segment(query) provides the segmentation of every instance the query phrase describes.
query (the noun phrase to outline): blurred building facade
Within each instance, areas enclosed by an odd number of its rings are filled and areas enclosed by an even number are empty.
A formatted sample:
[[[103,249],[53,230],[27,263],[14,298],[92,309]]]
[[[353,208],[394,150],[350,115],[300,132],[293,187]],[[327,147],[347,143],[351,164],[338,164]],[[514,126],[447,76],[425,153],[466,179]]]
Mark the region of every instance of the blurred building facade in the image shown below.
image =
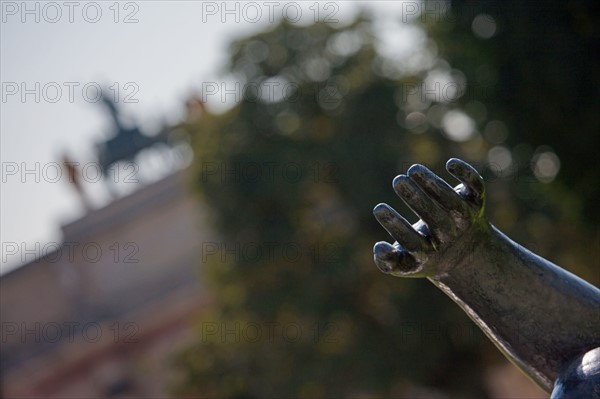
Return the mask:
[[[0,304],[2,328],[1,387],[5,398],[42,397],[64,398],[137,397],[166,397],[171,375],[169,361],[171,354],[193,340],[193,317],[207,302],[199,274],[199,243],[209,239],[207,230],[200,228],[204,214],[200,204],[187,189],[186,170],[178,170],[160,180],[145,186],[98,209],[87,208],[87,212],[82,218],[62,226],[63,243],[39,258],[0,277]],[[149,140],[135,149],[140,150],[154,143]],[[117,135],[112,140],[122,136],[117,123]]]
[[[198,274],[198,242],[206,239],[198,228],[201,212],[196,201],[185,191],[184,172],[179,172],[116,201],[103,208],[91,211],[84,217],[63,227],[64,243],[60,248],[3,276],[0,280],[2,327],[2,363],[3,389],[6,397],[117,397],[122,394],[150,397],[164,396],[169,373],[168,356],[191,337],[191,318],[205,301]]]

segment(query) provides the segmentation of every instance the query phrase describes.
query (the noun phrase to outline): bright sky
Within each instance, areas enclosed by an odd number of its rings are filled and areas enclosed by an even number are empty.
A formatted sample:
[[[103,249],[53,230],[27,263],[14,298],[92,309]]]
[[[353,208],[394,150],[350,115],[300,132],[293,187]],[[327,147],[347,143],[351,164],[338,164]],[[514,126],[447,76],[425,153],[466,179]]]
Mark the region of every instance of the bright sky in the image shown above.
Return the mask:
[[[98,84],[112,87],[110,94],[119,89],[121,98],[119,104],[127,117],[149,130],[163,121],[173,122],[182,117],[184,100],[205,82],[219,81],[227,56],[228,45],[233,39],[260,31],[277,22],[283,14],[293,19],[298,11],[302,17],[298,24],[310,23],[318,9],[321,18],[329,16],[347,24],[362,6],[372,10],[383,18],[395,15],[397,20],[403,11],[413,12],[415,1],[409,9],[400,2],[383,1],[369,2],[226,2],[229,13],[225,13],[223,2],[197,1],[73,2],[1,1],[0,78],[3,85],[0,107],[0,157],[2,168],[0,223],[2,247],[2,273],[31,260],[48,244],[61,242],[60,226],[81,216],[84,211],[66,176],[56,179],[56,165],[65,151],[82,166],[94,161],[93,145],[111,134],[104,109],[93,102]],[[414,30],[400,28],[386,32],[389,51],[401,53],[411,48],[416,36]],[[88,184],[85,189],[102,196],[101,182]],[[7,245],[19,247],[19,254],[9,254]],[[123,98],[128,95],[138,103],[124,103]]]

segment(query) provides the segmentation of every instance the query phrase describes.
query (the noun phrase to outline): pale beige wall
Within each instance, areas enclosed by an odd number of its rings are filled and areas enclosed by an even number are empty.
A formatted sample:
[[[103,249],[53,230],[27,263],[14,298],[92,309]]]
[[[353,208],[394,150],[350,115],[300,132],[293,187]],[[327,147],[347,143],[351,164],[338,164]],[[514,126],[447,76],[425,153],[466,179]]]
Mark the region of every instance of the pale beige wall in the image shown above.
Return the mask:
[[[198,201],[186,192],[182,175],[175,175],[114,202],[104,209],[94,211],[82,219],[64,227],[65,241],[76,244],[72,260],[65,252],[55,263],[44,260],[34,262],[0,279],[2,322],[46,324],[72,322],[108,313],[114,315],[108,320],[100,320],[102,339],[97,342],[88,341],[76,333],[74,342],[64,342],[48,351],[31,357],[39,349],[29,341],[22,342],[22,332],[6,337],[2,351],[14,356],[26,354],[32,359],[11,369],[4,380],[5,393],[34,395],[51,394],[55,397],[98,397],[98,393],[106,388],[107,371],[131,373],[136,381],[145,381],[144,395],[164,393],[165,370],[162,366],[178,341],[191,334],[188,319],[201,306],[204,296],[199,271],[201,242],[210,240],[211,235],[205,227],[205,211],[198,205]],[[123,343],[124,333],[114,342],[113,322],[135,324],[137,342]],[[74,365],[82,355],[92,359],[88,369],[65,376],[60,374]],[[93,246],[101,247],[102,255],[91,261],[95,254]],[[47,381],[59,380],[48,393]],[[90,251],[87,258],[82,248],[89,244]],[[120,248],[115,260],[115,242]],[[42,333],[40,345],[47,344]],[[140,365],[145,365],[146,371],[140,372]],[[126,258],[133,248],[135,253]],[[139,260],[134,263],[125,260]]]

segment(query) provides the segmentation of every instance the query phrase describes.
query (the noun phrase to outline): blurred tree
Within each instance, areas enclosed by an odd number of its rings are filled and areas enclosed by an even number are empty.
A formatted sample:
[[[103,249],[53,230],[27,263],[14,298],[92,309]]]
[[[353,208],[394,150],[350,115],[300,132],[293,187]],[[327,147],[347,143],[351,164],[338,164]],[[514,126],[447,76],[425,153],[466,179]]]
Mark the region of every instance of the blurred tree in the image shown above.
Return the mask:
[[[175,393],[212,397],[336,397],[363,394],[396,397],[434,388],[456,397],[484,398],[483,366],[502,357],[452,302],[425,281],[404,282],[380,275],[371,259],[373,242],[387,238],[370,213],[377,202],[388,202],[407,215],[411,214],[392,193],[391,180],[414,162],[423,163],[444,176],[443,163],[455,155],[477,164],[489,181],[491,220],[533,249],[595,282],[594,259],[581,249],[597,243],[598,235],[590,235],[581,219],[598,187],[571,193],[587,179],[598,179],[597,168],[578,174],[570,163],[576,151],[594,152],[586,145],[564,146],[558,121],[540,123],[546,114],[564,108],[569,117],[559,121],[563,128],[579,127],[576,115],[587,115],[583,129],[593,129],[597,119],[588,114],[597,96],[584,97],[584,103],[576,108],[560,88],[537,87],[540,83],[514,71],[520,68],[534,68],[522,32],[537,34],[521,14],[522,25],[506,25],[517,9],[495,8],[496,15],[464,2],[469,14],[426,16],[412,23],[427,30],[436,41],[429,41],[412,55],[421,60],[414,69],[378,54],[370,20],[361,16],[355,23],[339,29],[320,23],[305,27],[287,23],[234,44],[229,68],[244,90],[237,104],[225,114],[205,114],[201,120],[183,126],[195,137],[196,173],[200,194],[211,209],[221,243],[202,243],[202,267],[214,298],[214,306],[202,316],[197,344],[175,359],[181,375]],[[448,85],[463,82],[479,90],[447,92]],[[568,174],[545,185],[556,176],[557,158]],[[580,88],[576,83],[559,82],[576,93]],[[489,18],[473,23],[478,14],[495,15]],[[553,21],[539,22],[540,32]],[[558,78],[548,71],[548,83]],[[553,133],[542,133],[549,124]]]
[[[439,55],[464,76],[467,83],[466,94],[455,102],[477,121],[484,138],[492,147],[487,154],[488,169],[500,172],[486,175],[492,182],[492,204],[487,208],[494,211],[493,221],[523,244],[594,283],[600,284],[600,266],[597,261],[600,248],[600,211],[597,205],[600,201],[598,150],[600,146],[600,117],[600,75],[595,54],[600,36],[600,30],[596,20],[598,2],[588,0],[539,2],[453,0],[448,14],[422,17],[439,49]]]

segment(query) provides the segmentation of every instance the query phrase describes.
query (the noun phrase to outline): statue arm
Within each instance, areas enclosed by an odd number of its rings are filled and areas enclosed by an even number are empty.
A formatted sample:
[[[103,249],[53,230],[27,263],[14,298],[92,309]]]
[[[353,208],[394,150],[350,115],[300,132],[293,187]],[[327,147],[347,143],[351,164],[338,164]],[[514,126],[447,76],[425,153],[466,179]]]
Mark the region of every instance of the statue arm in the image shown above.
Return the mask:
[[[378,242],[374,248],[375,263],[383,272],[402,277],[426,277],[457,303],[507,357],[542,387],[550,391],[561,370],[567,363],[588,350],[600,346],[600,290],[590,284],[515,243],[487,221],[484,216],[485,192],[483,180],[471,166],[457,159],[451,159],[446,169],[463,183],[453,188],[422,165],[411,166],[407,174],[396,177],[393,184],[394,190],[421,219],[415,225],[410,224],[392,208],[384,204],[376,206],[374,212],[377,219],[396,241],[393,245],[385,242]]]

